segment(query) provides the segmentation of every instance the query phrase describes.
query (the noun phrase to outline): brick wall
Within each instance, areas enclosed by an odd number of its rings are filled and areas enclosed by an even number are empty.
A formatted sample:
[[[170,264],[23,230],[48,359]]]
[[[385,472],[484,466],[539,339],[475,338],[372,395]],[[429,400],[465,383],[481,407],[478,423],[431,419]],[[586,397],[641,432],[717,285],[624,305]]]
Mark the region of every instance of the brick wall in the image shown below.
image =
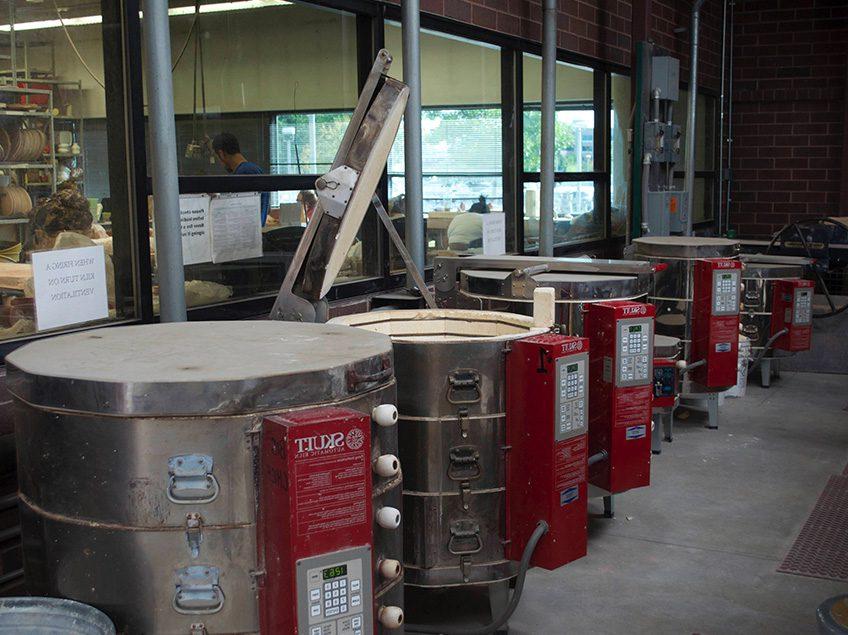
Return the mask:
[[[848,0],[737,0],[734,46],[733,193],[730,220],[742,236],[765,237],[791,220],[802,218],[837,214],[842,174],[842,160],[848,66]]]
[[[630,67],[632,2],[625,0],[558,0],[558,46],[562,49]],[[421,0],[422,11],[498,32],[536,42],[541,41],[542,0]],[[692,1],[668,0],[652,0],[651,29],[653,40],[681,59],[681,73],[687,72],[689,35],[688,30]],[[708,2],[702,13],[701,45],[698,81],[716,89],[719,81],[720,56],[721,2]],[[684,32],[674,33],[680,27],[686,28]],[[394,4],[399,4],[399,0],[388,0]]]

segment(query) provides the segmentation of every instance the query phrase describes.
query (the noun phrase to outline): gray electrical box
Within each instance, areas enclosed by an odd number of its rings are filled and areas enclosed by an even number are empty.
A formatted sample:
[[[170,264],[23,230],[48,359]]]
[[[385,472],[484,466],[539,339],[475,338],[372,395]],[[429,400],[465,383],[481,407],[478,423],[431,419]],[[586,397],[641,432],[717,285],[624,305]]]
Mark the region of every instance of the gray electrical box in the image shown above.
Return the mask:
[[[684,231],[687,200],[685,191],[679,190],[664,190],[659,192],[651,191],[647,192],[647,208],[643,210],[644,232],[644,236],[663,236]]]
[[[679,97],[679,60],[675,58],[667,56],[657,56],[652,58],[651,79],[651,94],[658,89],[660,93],[660,99],[673,101],[677,101]]]

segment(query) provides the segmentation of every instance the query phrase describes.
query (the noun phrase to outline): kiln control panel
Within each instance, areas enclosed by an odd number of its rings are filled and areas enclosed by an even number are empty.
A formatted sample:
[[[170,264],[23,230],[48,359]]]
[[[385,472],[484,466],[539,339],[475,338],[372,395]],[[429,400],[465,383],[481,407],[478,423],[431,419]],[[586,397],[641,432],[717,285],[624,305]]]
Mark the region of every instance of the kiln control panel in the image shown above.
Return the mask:
[[[558,386],[556,402],[556,412],[554,437],[557,442],[586,432],[587,408],[586,370],[588,365],[588,353],[559,358],[556,362]]]
[[[362,547],[298,560],[298,597],[299,633],[306,635],[363,635],[372,633],[371,564],[370,548]]]
[[[653,334],[652,330],[653,318],[633,318],[618,321],[617,328],[616,354],[617,366],[615,380],[616,386],[623,387],[644,385],[651,383],[652,360],[653,352],[652,348]]]
[[[794,289],[792,324],[796,325],[808,325],[812,323],[812,308],[813,288],[809,287],[798,287]]]
[[[735,315],[739,313],[740,286],[740,271],[737,269],[730,270],[724,269],[715,269],[713,275],[712,315],[718,316],[731,315]]]

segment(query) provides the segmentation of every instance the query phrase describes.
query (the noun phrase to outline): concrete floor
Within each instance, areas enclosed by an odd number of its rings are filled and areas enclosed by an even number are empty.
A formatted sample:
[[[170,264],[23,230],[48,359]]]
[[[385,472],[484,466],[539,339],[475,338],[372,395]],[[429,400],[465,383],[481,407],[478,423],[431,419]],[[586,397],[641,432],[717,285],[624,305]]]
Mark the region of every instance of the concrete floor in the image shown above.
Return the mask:
[[[674,443],[664,444],[662,454],[654,457],[651,487],[617,496],[614,520],[591,518],[588,556],[555,572],[530,571],[522,602],[509,624],[513,635],[612,633],[688,634],[751,633],[785,634],[815,633],[815,609],[825,598],[848,591],[848,584],[776,572],[831,474],[841,473],[848,460],[848,376],[785,372],[767,389],[750,385],[745,399],[728,399],[720,410],[720,429],[706,430],[698,413],[676,426]],[[602,513],[601,500],[590,501],[590,512]]]

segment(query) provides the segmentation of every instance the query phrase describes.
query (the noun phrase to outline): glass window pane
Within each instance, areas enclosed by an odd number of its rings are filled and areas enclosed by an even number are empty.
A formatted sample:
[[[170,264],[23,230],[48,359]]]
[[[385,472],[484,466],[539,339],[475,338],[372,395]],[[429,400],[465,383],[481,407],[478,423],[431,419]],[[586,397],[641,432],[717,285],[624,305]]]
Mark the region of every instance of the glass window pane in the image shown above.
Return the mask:
[[[110,85],[104,89],[104,29],[111,28],[112,43],[121,36],[117,26],[100,23],[101,3],[73,3],[62,15],[69,20],[67,33],[55,23],[55,5],[12,0],[2,10],[3,52],[0,61],[0,195],[0,275],[0,339],[16,338],[37,332],[58,330],[73,325],[136,317],[136,300],[133,279],[133,244],[125,160],[110,166],[106,94],[123,87]],[[32,258],[36,252],[60,260],[61,277],[50,273],[57,268],[35,270]],[[11,58],[9,15],[15,13],[15,59]],[[93,247],[93,264],[86,266],[81,250]],[[59,307],[60,321],[49,320],[50,306]],[[94,302],[70,303],[79,297],[92,298]],[[35,293],[37,277],[39,288],[49,288],[51,293]],[[120,122],[123,113],[114,113]],[[79,25],[73,18],[84,18]],[[97,80],[84,68],[89,67]]]
[[[594,87],[592,70],[557,62],[557,96],[555,138],[555,171],[560,172],[590,172],[594,170],[593,138],[594,134]],[[540,168],[541,132],[541,58],[526,53],[523,57],[524,111],[524,172],[538,172]]]
[[[242,0],[225,3],[214,0],[202,0],[200,14],[195,21],[193,2],[170,0],[171,47],[175,62],[173,77],[180,174],[225,174],[229,171],[215,156],[210,143],[218,133],[232,133],[238,140],[242,155],[265,173],[316,173],[326,162],[327,148],[335,141],[332,133],[341,113],[352,111],[358,97],[358,76],[356,62],[356,19],[353,14],[280,0],[266,0],[262,6]],[[278,125],[295,135],[289,146],[279,147]],[[278,168],[281,157],[289,166],[287,172]],[[295,144],[302,153],[299,171]],[[279,119],[280,113],[288,113],[282,123]]]
[[[604,234],[604,221],[596,200],[596,188],[592,181],[580,182],[556,182],[554,189],[554,245],[571,243],[602,238]],[[524,186],[524,222],[525,250],[537,249],[539,245],[540,182],[526,182]]]
[[[259,295],[272,295],[277,293],[314,209],[317,199],[313,190],[269,192],[271,198],[278,202],[272,207],[265,225],[261,230],[261,254],[254,257],[242,257],[221,262],[212,262],[213,255],[184,266],[185,279],[186,305],[190,308],[252,297]],[[365,264],[373,260],[367,250],[374,241],[369,240],[366,248],[364,236],[368,234],[372,219],[367,218],[354,243],[348,251],[346,259],[336,280],[336,284],[360,280],[373,274],[373,269]],[[158,312],[158,288],[154,287],[154,310]],[[190,259],[184,251],[184,260]],[[148,203],[152,208],[152,196]],[[184,200],[191,195],[183,195]]]
[[[611,199],[611,231],[613,237],[625,235],[626,230],[626,214],[628,207],[628,195],[627,178],[630,156],[627,151],[627,131],[630,126],[630,113],[631,109],[630,90],[630,78],[624,75],[612,74],[611,79],[611,110],[610,114],[611,130],[610,138],[611,164],[611,185],[610,189]]]
[[[500,49],[454,37],[423,31],[421,37],[423,210],[425,217],[427,262],[431,263],[434,255],[449,251],[479,250],[482,240],[482,221],[477,214],[503,211],[502,132],[500,97]],[[388,160],[389,188],[389,209],[400,234],[404,236],[404,136],[402,126]],[[395,56],[391,71],[392,76],[402,77],[401,29],[396,23],[386,23],[386,44]],[[391,267],[395,272],[403,268],[402,261],[392,246]]]
[[[716,98],[699,93],[697,101],[696,119],[695,160],[695,171],[713,170],[714,160],[715,114]],[[685,143],[687,128],[688,98],[688,91],[681,88],[678,101],[675,105],[673,112],[673,122],[680,125],[684,141],[681,147],[681,162],[676,165],[676,171],[685,171]]]

